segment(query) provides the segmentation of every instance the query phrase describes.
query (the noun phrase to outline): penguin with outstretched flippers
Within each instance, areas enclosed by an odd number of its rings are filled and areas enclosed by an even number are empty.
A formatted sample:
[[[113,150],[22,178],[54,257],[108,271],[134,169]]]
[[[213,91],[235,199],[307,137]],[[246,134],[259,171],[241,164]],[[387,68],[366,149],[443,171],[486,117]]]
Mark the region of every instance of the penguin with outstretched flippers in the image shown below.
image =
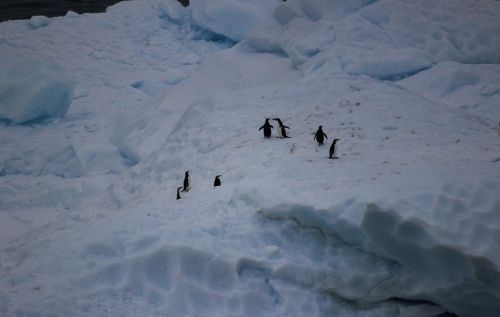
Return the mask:
[[[319,127],[316,133],[315,134],[314,138],[318,143],[319,145],[323,145],[324,139],[329,137],[323,132],[322,127],[323,126],[319,126]]]
[[[278,126],[277,131],[279,137],[285,138],[289,138],[289,136],[287,136],[286,129],[290,129],[289,127],[284,125],[281,120],[280,118],[273,118],[273,120],[278,122]]]
[[[266,118],[264,125],[259,128],[259,131],[263,129],[264,137],[269,139],[271,135],[271,130],[273,127],[269,122],[269,118]]]

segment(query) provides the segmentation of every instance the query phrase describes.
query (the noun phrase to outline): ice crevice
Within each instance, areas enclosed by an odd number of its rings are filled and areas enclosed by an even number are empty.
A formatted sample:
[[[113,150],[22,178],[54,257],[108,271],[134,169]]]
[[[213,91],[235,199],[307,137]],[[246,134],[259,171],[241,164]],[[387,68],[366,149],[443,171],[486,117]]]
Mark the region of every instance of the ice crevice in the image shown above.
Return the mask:
[[[485,236],[487,231],[496,236],[495,225],[491,223],[487,228],[475,228],[479,223],[469,223],[468,228],[461,229],[459,223],[469,216],[475,217],[468,209],[475,209],[476,198],[467,197],[469,201],[453,197],[452,192],[436,196],[428,211],[441,216],[448,212],[456,213],[457,223],[449,223],[447,229],[420,219],[418,215],[403,217],[397,208],[385,207],[375,203],[355,204],[357,211],[351,210],[356,216],[347,221],[341,207],[330,210],[317,210],[312,207],[293,205],[283,205],[259,211],[259,215],[273,223],[285,223],[303,232],[302,238],[312,231],[330,244],[328,252],[307,254],[304,258],[286,254],[288,262],[272,270],[273,276],[299,283],[304,286],[334,294],[333,297],[369,305],[386,301],[393,301],[410,305],[428,303],[462,316],[475,316],[479,312],[481,316],[495,316],[500,304],[500,274],[493,246],[487,246],[492,240],[476,240],[475,235]],[[356,268],[351,277],[339,276],[336,272],[341,265],[335,261],[346,261],[348,267]],[[498,202],[488,200],[489,197],[483,197],[490,209],[481,216],[496,214]],[[352,281],[361,278],[375,278],[353,288],[357,291],[348,288],[353,287]],[[465,245],[474,241],[483,243],[472,252]],[[399,208],[411,208],[411,203],[400,203]],[[300,249],[319,248],[313,244],[306,245]],[[269,272],[261,265],[259,271]],[[371,263],[373,267],[362,267],[367,263]],[[337,257],[339,253],[344,257]]]

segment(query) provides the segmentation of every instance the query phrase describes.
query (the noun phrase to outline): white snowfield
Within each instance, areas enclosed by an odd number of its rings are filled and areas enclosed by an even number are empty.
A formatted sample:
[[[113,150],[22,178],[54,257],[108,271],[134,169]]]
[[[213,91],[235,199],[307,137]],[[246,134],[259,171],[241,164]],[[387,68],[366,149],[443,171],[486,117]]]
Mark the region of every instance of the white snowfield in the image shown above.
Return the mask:
[[[38,61],[25,59],[17,60],[10,59],[1,62],[2,67],[0,71],[0,99],[2,102],[0,105],[0,119],[4,119],[9,120],[15,123],[22,123],[38,119],[50,117],[59,117],[64,116],[68,109],[73,98],[74,84],[73,78],[66,72],[56,65],[48,61]]]
[[[0,23],[0,273],[0,316],[312,316],[497,317],[500,311],[500,140],[496,130],[500,119],[500,2],[491,0],[424,1],[240,0],[193,0],[186,9],[173,0],[132,0],[117,4],[101,14],[78,14],[71,12],[62,17]],[[289,127],[287,139],[277,138],[276,120],[269,140],[258,130],[266,119],[278,117]],[[175,197],[186,170],[190,171],[191,190]],[[312,139],[320,124],[328,137],[323,147]],[[327,159],[332,139],[339,138],[336,160]],[[214,176],[221,174],[222,187],[213,188]],[[59,92],[69,98],[67,104],[56,97]],[[37,93],[47,83],[46,93]]]

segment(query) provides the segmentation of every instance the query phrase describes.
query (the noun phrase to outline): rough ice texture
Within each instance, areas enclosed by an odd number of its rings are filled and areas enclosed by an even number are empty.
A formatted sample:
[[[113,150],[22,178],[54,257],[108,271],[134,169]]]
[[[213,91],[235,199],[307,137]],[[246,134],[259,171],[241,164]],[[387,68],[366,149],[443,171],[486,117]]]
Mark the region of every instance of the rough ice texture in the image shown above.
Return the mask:
[[[496,195],[498,188],[468,187],[460,187],[448,185],[443,188],[443,192],[436,195],[429,193],[416,197],[414,201],[408,201],[401,204],[395,209],[382,208],[376,204],[368,205],[361,225],[368,237],[381,249],[382,253],[404,265],[413,275],[411,281],[406,284],[405,295],[411,298],[427,298],[446,307],[462,316],[496,316],[500,308],[500,258],[497,245],[493,241],[500,239],[500,201]]]
[[[272,7],[276,6],[276,2],[263,0],[253,1],[248,1],[238,0],[234,1],[226,0],[192,0],[188,8],[184,8],[179,5],[175,5],[167,1],[163,3],[162,7],[171,19],[177,21],[181,21],[190,23],[202,29],[209,31],[223,39],[228,39],[234,42],[239,42],[253,29],[258,22]]]
[[[34,16],[29,20],[27,22],[28,27],[34,30],[42,27],[48,26],[50,22],[50,20],[48,17],[44,16]]]
[[[76,76],[77,94],[65,118],[20,125],[0,121],[0,316],[18,316],[285,316],[436,317],[450,312],[462,316],[496,316],[500,308],[498,235],[500,140],[492,125],[498,113],[498,64],[462,64],[482,55],[487,63],[497,45],[498,18],[497,1],[347,1],[337,0],[193,1],[193,8],[184,8],[175,0],[122,1],[102,14],[83,14],[51,19],[49,26],[32,30],[22,20],[0,23],[1,69],[19,56],[52,59]],[[289,128],[290,139],[277,138],[275,129],[269,141],[257,130],[266,117],[280,117]],[[328,160],[328,147],[319,147],[312,136],[320,123],[331,140],[338,137],[338,160]],[[186,169],[190,171],[192,189],[175,199]],[[254,29],[247,24],[255,11],[261,11]],[[213,188],[213,176],[222,174],[222,186]],[[241,27],[223,12],[242,18]],[[233,47],[237,35],[244,38]]]
[[[494,1],[482,1],[481,5],[477,5],[472,1],[448,2],[439,6],[430,0],[410,1],[358,1],[352,2],[291,0],[276,8],[272,16],[266,19],[255,28],[245,40],[246,45],[258,50],[285,54],[293,59],[298,68],[316,54],[327,53],[330,60],[338,60],[341,67],[337,69],[332,69],[332,73],[344,72],[355,75],[364,74],[381,79],[396,79],[408,76],[427,68],[437,62],[451,60],[463,63],[477,64],[482,63],[498,63],[500,59],[500,19],[498,15],[500,4]],[[309,30],[305,36],[296,36],[296,29]]]
[[[500,119],[500,64],[481,64],[475,65],[452,62],[444,62],[438,64],[432,68],[409,78],[399,81],[398,84],[410,90],[450,105],[457,108],[465,109],[469,112],[479,117],[486,122],[494,129]]]
[[[340,240],[342,244],[356,246],[368,252],[398,263],[402,265],[398,283],[381,283],[371,288],[370,294],[362,294],[360,289],[350,294],[346,293],[346,289],[331,284],[323,285],[319,281],[309,280],[305,282],[306,277],[301,277],[304,283],[312,284],[316,287],[332,287],[351,300],[381,300],[396,297],[409,300],[428,300],[446,307],[460,316],[496,316],[500,307],[500,274],[498,270],[500,259],[496,242],[500,237],[500,200],[495,196],[500,189],[497,184],[488,187],[478,186],[472,183],[462,186],[444,185],[439,193],[427,192],[412,196],[388,206],[382,206],[378,203],[345,202],[329,210],[318,210],[310,206],[294,205],[280,205],[262,211],[266,217],[275,221],[292,221],[297,223],[299,227],[317,230],[326,236],[331,235]],[[330,279],[340,273],[331,273]]]
[[[72,101],[75,83],[73,77],[57,65],[49,61],[22,60],[5,67],[0,70],[0,119],[6,119],[16,123],[21,123],[41,118],[60,117],[65,115]]]

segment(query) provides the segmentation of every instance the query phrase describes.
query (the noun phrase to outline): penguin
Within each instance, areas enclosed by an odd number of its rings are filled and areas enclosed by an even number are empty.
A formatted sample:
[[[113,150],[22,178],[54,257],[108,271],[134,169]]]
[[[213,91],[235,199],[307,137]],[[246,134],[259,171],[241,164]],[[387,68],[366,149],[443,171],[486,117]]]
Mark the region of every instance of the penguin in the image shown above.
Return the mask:
[[[215,178],[214,183],[214,187],[221,186],[221,182],[220,179],[221,175],[217,175]]]
[[[341,139],[334,139],[331,145],[329,152],[329,158],[332,159],[337,159],[338,157],[336,155],[336,142],[340,140]]]
[[[277,131],[279,137],[284,138],[289,138],[286,133],[286,129],[291,129],[287,126],[283,125],[282,120],[281,122],[280,118],[273,118],[272,120],[276,121],[278,122],[278,126]]]
[[[264,129],[263,134],[264,132],[264,137],[269,139],[271,135],[271,128],[273,128],[273,127],[269,122],[270,119],[268,118],[267,117],[265,123],[261,128],[260,126],[259,131],[263,129]]]
[[[183,188],[182,192],[188,192],[190,188],[189,175],[189,171],[187,171],[186,170],[184,179],[183,184]]]
[[[178,187],[177,190],[177,195],[176,200],[177,200],[181,199],[180,192],[179,191],[184,188],[182,187]]]
[[[324,139],[324,138],[328,138],[327,135],[323,132],[321,124],[315,134],[314,138],[318,143],[319,145],[323,145]]]

